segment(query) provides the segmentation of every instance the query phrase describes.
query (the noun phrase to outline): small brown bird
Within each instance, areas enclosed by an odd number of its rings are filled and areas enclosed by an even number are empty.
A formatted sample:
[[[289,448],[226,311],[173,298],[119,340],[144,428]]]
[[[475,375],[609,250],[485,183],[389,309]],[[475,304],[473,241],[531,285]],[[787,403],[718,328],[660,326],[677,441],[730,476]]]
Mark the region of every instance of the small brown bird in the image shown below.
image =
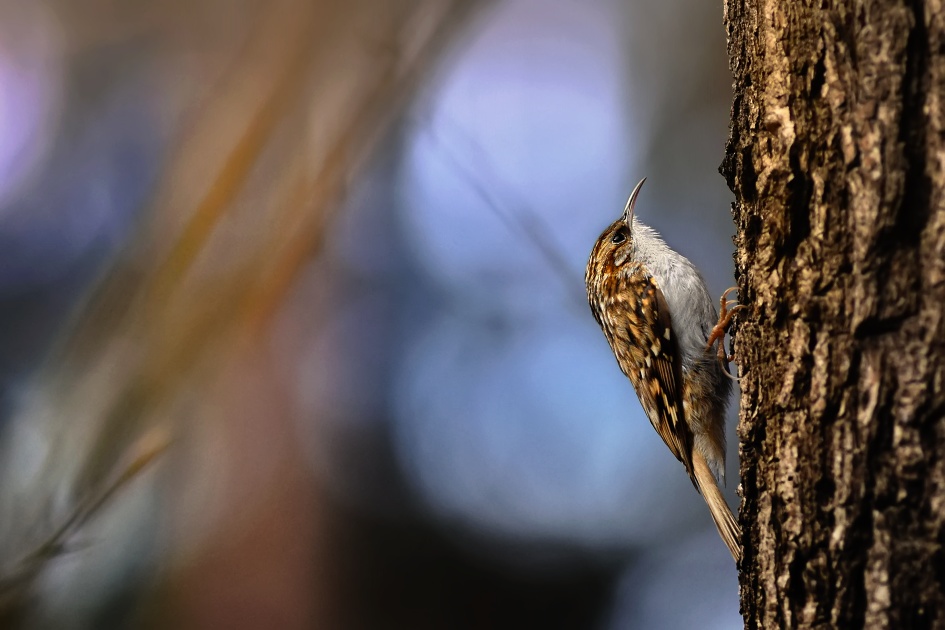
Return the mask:
[[[645,178],[633,189],[622,216],[603,232],[592,249],[586,271],[586,286],[591,310],[607,339],[621,369],[632,384],[651,423],[676,458],[682,462],[694,485],[705,498],[719,533],[737,562],[741,556],[739,527],[718,486],[718,479],[724,479],[725,457],[725,412],[732,385],[721,361],[711,347],[723,334],[735,309],[727,310],[724,294],[720,319],[700,273],[690,261],[666,245],[657,233],[634,218],[634,205]]]

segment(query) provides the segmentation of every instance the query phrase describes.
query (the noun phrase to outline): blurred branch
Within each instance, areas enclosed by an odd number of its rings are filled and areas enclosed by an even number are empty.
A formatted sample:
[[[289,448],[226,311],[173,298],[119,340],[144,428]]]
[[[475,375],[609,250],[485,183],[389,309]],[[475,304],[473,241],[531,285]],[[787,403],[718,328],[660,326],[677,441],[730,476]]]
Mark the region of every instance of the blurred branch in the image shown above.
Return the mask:
[[[473,148],[477,159],[474,166],[468,165],[459,157],[458,151],[452,148],[449,142],[442,139],[432,125],[428,124],[427,131],[436,144],[444,161],[466,184],[506,227],[510,233],[521,235],[534,249],[538,256],[544,259],[561,285],[567,298],[567,306],[583,316],[588,307],[585,291],[575,292],[574,287],[583,285],[583,272],[573,269],[555,241],[552,230],[542,216],[504,185],[482,148],[465,131],[458,122],[450,120],[450,133],[460,137],[466,148]]]

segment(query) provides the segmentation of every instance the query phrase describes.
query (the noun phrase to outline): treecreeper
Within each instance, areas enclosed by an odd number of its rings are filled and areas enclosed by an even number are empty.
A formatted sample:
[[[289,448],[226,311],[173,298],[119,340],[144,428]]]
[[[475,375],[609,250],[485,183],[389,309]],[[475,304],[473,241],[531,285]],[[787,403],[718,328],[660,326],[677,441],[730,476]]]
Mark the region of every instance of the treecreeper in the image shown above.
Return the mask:
[[[587,265],[585,280],[590,307],[608,342],[623,373],[629,378],[651,423],[674,456],[682,462],[695,487],[703,495],[719,533],[737,562],[741,557],[740,528],[719,487],[725,473],[725,415],[733,383],[725,366],[724,335],[731,318],[741,307],[727,308],[728,291],[721,297],[721,318],[699,271],[688,259],[668,246],[657,232],[635,218],[634,207],[645,178],[634,187],[621,217],[604,230],[594,245]],[[720,346],[717,353],[712,350],[717,340]]]

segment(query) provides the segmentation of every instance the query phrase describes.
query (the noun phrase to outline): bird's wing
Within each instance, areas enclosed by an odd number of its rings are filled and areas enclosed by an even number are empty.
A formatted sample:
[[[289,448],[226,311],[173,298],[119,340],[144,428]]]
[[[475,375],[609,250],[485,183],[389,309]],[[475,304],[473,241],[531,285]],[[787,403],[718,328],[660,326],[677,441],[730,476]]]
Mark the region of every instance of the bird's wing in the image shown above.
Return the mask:
[[[639,267],[621,280],[627,285],[618,287],[617,295],[632,296],[632,302],[617,310],[623,313],[627,320],[620,328],[628,338],[630,364],[625,371],[633,384],[650,422],[671,451],[684,465],[691,478],[693,473],[692,452],[692,435],[684,418],[682,363],[668,305],[656,279]]]

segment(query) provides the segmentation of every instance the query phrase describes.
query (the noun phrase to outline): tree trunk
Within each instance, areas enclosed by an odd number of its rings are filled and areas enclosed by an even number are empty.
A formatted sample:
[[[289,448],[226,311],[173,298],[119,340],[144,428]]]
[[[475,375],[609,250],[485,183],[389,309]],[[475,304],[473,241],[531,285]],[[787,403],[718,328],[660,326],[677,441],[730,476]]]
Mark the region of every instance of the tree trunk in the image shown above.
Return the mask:
[[[735,93],[731,134],[722,170],[734,192],[739,295],[746,308],[738,320],[735,347],[740,365],[742,394],[739,424],[745,556],[740,568],[742,609],[748,628],[945,628],[945,168],[945,10],[942,0],[882,0],[820,1],[726,0],[726,26]]]

